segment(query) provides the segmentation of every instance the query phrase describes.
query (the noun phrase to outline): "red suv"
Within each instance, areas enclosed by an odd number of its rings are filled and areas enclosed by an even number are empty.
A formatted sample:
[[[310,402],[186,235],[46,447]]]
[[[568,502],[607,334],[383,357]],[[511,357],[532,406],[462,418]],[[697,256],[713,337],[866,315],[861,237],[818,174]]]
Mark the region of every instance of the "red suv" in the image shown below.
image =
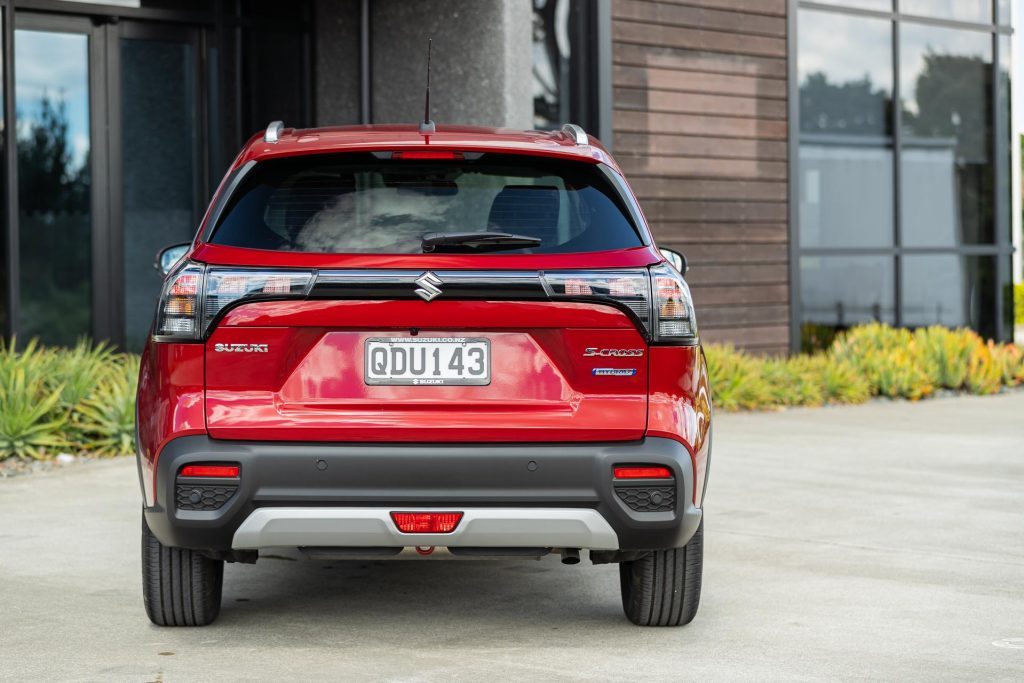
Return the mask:
[[[193,243],[161,253],[167,275],[142,363],[138,393],[138,463],[144,499],[142,538],[144,597],[148,617],[158,625],[208,625],[219,613],[224,562],[256,562],[261,550],[283,547],[312,558],[535,558],[554,552],[570,565],[586,550],[592,563],[619,563],[625,616],[641,626],[690,623],[698,607],[702,568],[702,504],[709,460],[711,407],[707,374],[682,258],[655,246],[636,199],[608,151],[576,125],[553,132],[454,127],[378,126],[291,130],[276,122],[246,145],[221,184]]]

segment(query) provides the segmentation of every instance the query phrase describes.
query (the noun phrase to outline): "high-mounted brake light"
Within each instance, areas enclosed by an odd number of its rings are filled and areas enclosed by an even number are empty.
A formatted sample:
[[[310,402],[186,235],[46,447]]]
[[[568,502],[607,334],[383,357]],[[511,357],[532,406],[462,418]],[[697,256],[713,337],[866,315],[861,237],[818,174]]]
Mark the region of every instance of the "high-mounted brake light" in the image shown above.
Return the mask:
[[[463,512],[391,512],[391,517],[401,533],[451,533],[459,524],[463,516]]]
[[[669,468],[662,466],[617,466],[613,468],[613,475],[615,479],[668,479],[673,478],[672,472]]]
[[[192,341],[200,339],[213,321],[225,307],[241,300],[274,299],[304,296],[312,285],[313,275],[311,271],[236,269],[204,266],[196,263],[185,262],[170,274],[165,282],[159,305],[156,333],[158,341]]]
[[[178,477],[195,477],[218,478],[238,478],[240,469],[238,465],[193,464],[182,467],[179,473]]]
[[[397,160],[461,160],[465,158],[463,152],[436,150],[412,150],[410,151],[396,151],[392,153],[391,158]]]

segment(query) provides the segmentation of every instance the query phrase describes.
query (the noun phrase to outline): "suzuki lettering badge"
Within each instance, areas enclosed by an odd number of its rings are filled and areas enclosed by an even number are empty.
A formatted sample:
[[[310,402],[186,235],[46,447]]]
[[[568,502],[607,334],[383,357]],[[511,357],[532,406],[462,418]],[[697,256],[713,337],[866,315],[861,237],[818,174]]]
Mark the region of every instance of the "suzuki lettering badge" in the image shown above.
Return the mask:
[[[420,287],[415,289],[415,293],[427,302],[431,301],[443,292],[438,286],[443,281],[430,271],[426,271],[418,278],[414,281]]]

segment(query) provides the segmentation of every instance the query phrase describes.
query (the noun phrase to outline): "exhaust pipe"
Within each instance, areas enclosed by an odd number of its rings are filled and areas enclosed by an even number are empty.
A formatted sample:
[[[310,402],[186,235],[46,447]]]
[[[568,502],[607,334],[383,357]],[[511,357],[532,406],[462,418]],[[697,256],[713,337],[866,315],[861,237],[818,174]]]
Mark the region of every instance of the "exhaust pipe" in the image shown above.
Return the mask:
[[[561,563],[568,565],[574,565],[580,563],[580,555],[578,549],[570,548],[563,548],[561,551]]]

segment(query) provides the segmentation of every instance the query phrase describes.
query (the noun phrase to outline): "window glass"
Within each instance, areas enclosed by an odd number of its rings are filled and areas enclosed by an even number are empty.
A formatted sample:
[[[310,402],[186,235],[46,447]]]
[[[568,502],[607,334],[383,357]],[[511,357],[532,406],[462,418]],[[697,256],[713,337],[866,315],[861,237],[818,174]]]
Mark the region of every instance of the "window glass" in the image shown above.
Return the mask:
[[[798,76],[800,87],[800,127],[802,133],[824,133],[841,135],[886,136],[891,133],[890,114],[892,94],[892,46],[891,21],[822,11],[801,10],[799,14],[798,49]]]
[[[485,254],[486,249],[429,247],[423,240],[428,233],[504,232],[539,240],[539,244],[502,249],[500,253],[557,253],[603,251],[641,246],[641,241],[614,189],[594,164],[486,154],[475,160],[434,161],[379,159],[370,154],[304,157],[261,163],[243,183],[210,241],[216,244],[274,250],[331,253],[420,253],[458,250]]]
[[[802,322],[830,327],[843,328],[860,323],[874,321],[893,323],[895,319],[894,258],[889,256],[838,256],[802,256],[800,262],[801,271],[800,278]]]
[[[36,336],[45,344],[69,345],[91,332],[91,292],[92,250],[90,145],[88,37],[84,35],[18,29],[15,33],[15,94],[17,119],[18,206],[20,285],[19,333],[25,340]]]
[[[994,256],[963,256],[954,254],[903,256],[901,287],[904,324],[911,326],[938,324],[951,327],[968,326],[987,337],[995,337],[996,262]]]
[[[900,0],[900,9],[901,13],[932,18],[948,19],[967,22],[992,23],[992,0]]]
[[[893,245],[893,156],[891,146],[892,63],[891,46],[891,21],[812,10],[800,10],[798,70],[800,87],[800,231],[801,247],[873,247]],[[835,36],[848,36],[850,40],[836,40]]]
[[[992,202],[993,191],[992,134],[992,40],[991,34],[905,23],[902,27],[900,79],[902,98],[902,235],[905,246],[954,246],[962,244],[990,243],[994,237]]]
[[[1013,144],[1011,130],[1011,45],[1010,36],[999,36],[999,79],[997,84],[995,105],[1000,116],[999,120],[1000,128],[997,132],[996,162],[997,196],[999,204],[996,208],[996,241],[1012,242],[1012,232],[1010,219],[1012,196],[1010,187],[1011,179],[1011,145]]]
[[[591,0],[533,0],[532,56],[534,127],[538,129],[555,129],[568,122],[576,123],[591,131],[597,131],[596,52],[596,40],[595,3]]]
[[[152,302],[158,298],[163,278],[151,267],[156,251],[173,244],[190,241],[195,231],[197,211],[194,180],[196,172],[194,154],[197,123],[195,119],[195,58],[192,44],[178,42],[122,38],[120,42],[121,70],[122,167],[123,249],[124,331],[126,348],[133,351],[141,350],[152,322]]]
[[[997,0],[998,22],[999,24],[1008,26],[1011,25],[1011,5],[1010,0]]]

